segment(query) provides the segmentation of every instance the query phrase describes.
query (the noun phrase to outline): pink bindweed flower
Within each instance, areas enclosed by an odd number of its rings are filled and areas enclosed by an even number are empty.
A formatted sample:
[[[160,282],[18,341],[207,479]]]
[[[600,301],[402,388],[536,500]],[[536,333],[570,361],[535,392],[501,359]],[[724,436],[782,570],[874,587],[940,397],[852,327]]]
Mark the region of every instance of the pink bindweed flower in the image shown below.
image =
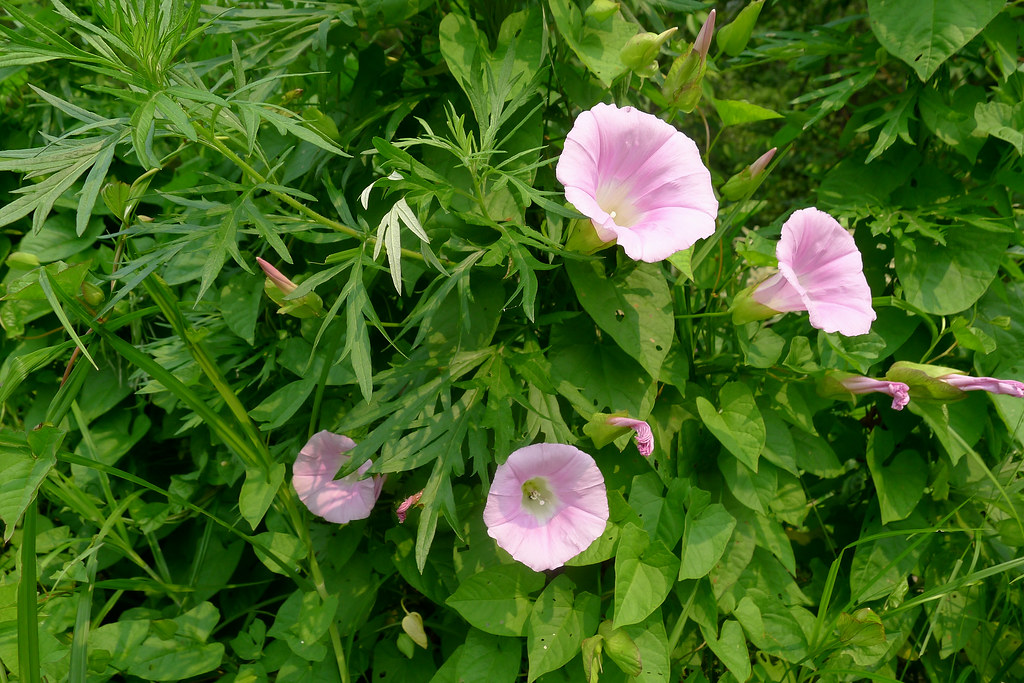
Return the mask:
[[[937,378],[946,383],[963,391],[981,390],[996,394],[1004,394],[1024,399],[1024,383],[1014,380],[1008,380],[986,377],[976,377],[960,374],[950,374]]]
[[[649,457],[653,453],[654,445],[654,439],[652,430],[648,423],[644,421],[624,417],[614,416],[607,419],[607,424],[614,426],[630,428],[636,432],[637,447],[640,454],[645,457]]]
[[[423,489],[405,499],[398,507],[396,510],[396,515],[398,518],[400,524],[405,522],[408,511],[411,507],[418,503],[424,492]]]
[[[537,571],[557,568],[584,550],[605,531],[609,510],[604,478],[591,456],[570,445],[543,443],[524,447],[514,452],[496,470],[483,515],[490,536],[516,560]]]
[[[293,486],[302,501],[312,513],[334,523],[345,523],[368,517],[380,494],[385,477],[379,476],[361,478],[372,464],[368,459],[356,472],[338,480],[333,478],[350,457],[344,453],[355,447],[356,443],[347,437],[324,430],[314,434],[301,450],[293,465]]]
[[[776,312],[808,311],[811,325],[826,332],[836,332],[848,336],[867,334],[876,315],[871,306],[871,292],[863,273],[862,259],[852,236],[830,215],[815,208],[797,210],[785,223],[776,250],[780,272],[759,284],[750,297],[757,303]]]
[[[556,176],[565,187],[566,199],[589,218],[601,242],[617,242],[631,259],[649,262],[658,262],[714,233],[718,206],[712,187],[710,173],[702,162],[696,144],[688,137],[657,117],[628,106],[623,108],[601,103],[579,115],[567,137],[564,150],[556,166]]]
[[[278,269],[262,258],[258,257],[256,259],[258,264],[264,272],[267,277],[286,295],[297,289],[297,285],[282,273]]]
[[[891,408],[895,410],[902,410],[910,401],[909,392],[910,388],[906,383],[874,379],[866,377],[852,375],[839,380],[840,384],[847,390],[854,394],[864,394],[874,392],[885,393],[893,397]]]

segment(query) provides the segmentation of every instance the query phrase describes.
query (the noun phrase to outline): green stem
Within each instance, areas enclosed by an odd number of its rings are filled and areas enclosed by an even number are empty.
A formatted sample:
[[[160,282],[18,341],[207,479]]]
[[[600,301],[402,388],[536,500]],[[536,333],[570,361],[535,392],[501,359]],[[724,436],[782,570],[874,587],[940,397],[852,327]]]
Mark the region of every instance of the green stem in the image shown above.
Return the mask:
[[[38,631],[39,627],[37,610],[36,541],[37,497],[34,495],[24,514],[22,528],[21,556],[22,564],[18,592],[18,608],[17,612],[18,632],[18,648],[20,680],[37,683],[40,679],[40,665]]]
[[[732,311],[720,311],[718,312],[684,314],[674,315],[675,319],[694,319],[699,318],[722,317],[731,315]]]

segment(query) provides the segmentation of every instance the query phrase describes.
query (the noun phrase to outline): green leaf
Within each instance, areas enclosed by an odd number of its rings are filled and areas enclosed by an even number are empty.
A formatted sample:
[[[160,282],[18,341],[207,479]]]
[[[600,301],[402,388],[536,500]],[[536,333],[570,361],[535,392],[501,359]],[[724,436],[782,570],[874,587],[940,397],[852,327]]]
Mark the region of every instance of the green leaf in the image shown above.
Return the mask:
[[[628,40],[636,34],[638,27],[636,23],[628,22],[617,12],[605,21],[598,22],[589,17],[584,18],[573,0],[549,0],[549,6],[559,31],[566,42],[588,69],[598,77],[606,87],[627,70],[619,55]]]
[[[529,661],[528,683],[545,673],[559,669],[569,662],[579,651],[584,635],[595,632],[598,619],[599,601],[596,596],[589,593],[574,594],[574,583],[564,574],[555,578],[538,597],[529,618],[527,649]]]
[[[729,619],[723,622],[720,635],[714,633],[714,631],[701,626],[701,631],[708,646],[729,671],[740,681],[745,681],[750,677],[751,671],[750,657],[747,648],[741,625],[736,621]]]
[[[944,315],[963,311],[976,302],[985,292],[995,276],[1009,240],[1007,235],[988,231],[967,225],[957,225],[945,232],[946,246],[927,239],[915,239],[913,252],[898,241],[895,252],[896,271],[903,286],[907,302],[928,313]]]
[[[770,109],[741,100],[718,100],[712,99],[712,103],[721,118],[724,127],[780,118],[782,115]]]
[[[285,477],[285,466],[282,462],[273,466],[267,474],[261,470],[247,469],[245,480],[241,488],[239,500],[239,511],[254,530],[259,524],[272,503]]]
[[[923,81],[927,81],[944,61],[957,52],[984,28],[1005,7],[1005,0],[869,0],[868,5],[871,29],[885,49],[909,65]]]
[[[974,108],[974,118],[978,124],[974,134],[992,136],[1010,143],[1016,148],[1018,155],[1024,155],[1024,106],[1019,102],[1011,106],[1002,102],[979,102]]]
[[[3,475],[0,479],[0,518],[4,523],[4,542],[9,541],[27,507],[34,500],[40,486],[56,462],[56,451],[66,433],[52,426],[44,426],[32,432],[30,439],[23,435],[6,430],[0,431],[0,471]]]
[[[822,438],[808,433],[800,429],[796,429],[791,431],[796,451],[796,461],[799,468],[823,478],[832,478],[840,476],[844,471],[842,465],[830,445]]]
[[[282,562],[286,567],[295,567],[306,555],[308,551],[302,540],[292,534],[268,531],[254,536],[253,540],[259,543],[252,546],[257,557],[270,571],[280,574],[287,574],[281,566]]]
[[[446,600],[446,604],[456,610],[464,619],[477,628],[491,634],[505,636],[522,636],[535,602],[527,596],[543,587],[544,576],[517,563],[494,567],[469,577],[460,584],[458,589]]]
[[[886,643],[885,629],[879,616],[869,608],[862,608],[851,614],[844,612],[840,614],[837,625],[838,637],[843,644],[849,647],[869,647]]]
[[[498,637],[471,627],[464,643],[453,652],[430,681],[430,683],[459,683],[473,681],[485,681],[489,683],[514,683],[519,674],[522,646],[519,639]]]
[[[151,622],[150,634],[144,641],[131,651],[126,673],[150,681],[177,681],[212,671],[220,665],[224,654],[224,644],[205,642],[219,618],[217,610],[211,603],[205,602],[180,616],[168,621],[166,631],[154,627],[161,622]]]
[[[685,528],[682,547],[682,559],[678,579],[697,579],[707,575],[723,555],[736,525],[736,520],[721,504],[713,503],[699,510],[691,503],[687,510]]]
[[[670,667],[668,639],[660,607],[644,621],[637,624],[626,625],[623,629],[636,645],[639,652],[641,671],[632,681],[636,683],[670,683]]]
[[[650,535],[640,527],[630,523],[623,528],[616,553],[615,562],[614,627],[642,622],[663,603],[675,582],[679,567],[679,559],[659,540],[652,540]]]
[[[610,278],[605,274],[602,260],[595,259],[590,261],[567,261],[565,267],[582,306],[601,329],[612,337],[621,349],[638,361],[652,377],[656,379],[672,344],[674,324],[670,290],[658,264],[628,264],[621,267]]]
[[[766,439],[766,428],[751,391],[747,385],[739,382],[731,382],[722,387],[718,397],[723,408],[718,412],[709,401],[702,397],[697,397],[697,406],[701,419],[712,434],[741,462],[754,472],[758,470],[758,458],[765,445]]]
[[[888,431],[873,429],[868,439],[867,462],[876,488],[883,524],[908,518],[924,494],[929,472],[927,464],[917,452],[912,450],[903,450],[894,457],[890,458],[894,449],[893,437]]]
[[[776,597],[757,589],[750,589],[740,601],[733,613],[739,621],[751,642],[761,651],[793,663],[801,662],[808,654],[808,640],[799,622],[790,610],[799,608],[788,608]]]
[[[735,457],[730,457],[723,454],[717,460],[719,469],[722,473],[729,490],[737,500],[747,507],[762,514],[767,514],[769,504],[774,498],[777,487],[777,470],[769,463],[762,463],[758,471],[753,472]]]

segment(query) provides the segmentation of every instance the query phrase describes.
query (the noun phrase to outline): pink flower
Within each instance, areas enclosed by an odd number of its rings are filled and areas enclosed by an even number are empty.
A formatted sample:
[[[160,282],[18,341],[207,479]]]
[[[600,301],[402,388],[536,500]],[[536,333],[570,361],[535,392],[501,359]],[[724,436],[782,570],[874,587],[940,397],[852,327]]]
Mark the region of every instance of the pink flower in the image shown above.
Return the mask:
[[[543,443],[524,447],[512,453],[505,462],[497,468],[486,503],[484,518],[490,536],[516,560],[537,571],[557,568],[584,550],[604,532],[609,514],[608,502],[604,478],[591,456],[570,445]]]
[[[334,523],[345,523],[368,517],[381,492],[384,476],[375,476],[365,479],[361,478],[372,464],[368,459],[356,472],[338,480],[333,478],[350,457],[344,454],[356,446],[355,442],[347,437],[324,430],[314,434],[301,450],[293,465],[293,485],[301,500],[312,513]]]
[[[557,178],[564,185],[567,200],[590,219],[601,241],[619,243],[631,259],[656,263],[714,233],[718,206],[712,187],[710,173],[703,164],[695,143],[668,123],[628,106],[622,108],[602,103],[579,115],[567,137],[564,150],[556,167]]]
[[[424,491],[422,490],[405,499],[398,507],[396,510],[396,514],[401,525],[406,519],[408,511],[413,505],[417,504],[422,496]]]
[[[852,236],[830,215],[815,208],[796,210],[783,226],[781,238],[776,249],[779,265],[779,273],[762,282],[752,294],[753,301],[777,312],[808,311],[811,325],[827,332],[836,332],[848,336],[866,334],[876,316],[871,306],[871,292],[863,273],[862,259]]]
[[[630,428],[636,432],[637,447],[640,454],[645,457],[649,457],[653,453],[654,445],[654,439],[652,430],[647,422],[624,417],[616,417],[608,417],[607,424],[614,426]]]
[[[973,377],[961,374],[950,374],[937,378],[946,383],[963,391],[981,390],[996,394],[1002,394],[1014,396],[1020,398],[1024,398],[1024,383],[1014,380],[1005,380],[987,377]]]
[[[289,294],[297,288],[297,285],[282,273],[278,269],[262,258],[257,257],[256,260],[258,264],[270,280],[285,294]]]
[[[839,380],[840,384],[853,394],[864,394],[874,392],[885,393],[893,397],[891,408],[895,410],[901,410],[910,402],[910,388],[906,383],[874,379],[866,377],[852,375]]]

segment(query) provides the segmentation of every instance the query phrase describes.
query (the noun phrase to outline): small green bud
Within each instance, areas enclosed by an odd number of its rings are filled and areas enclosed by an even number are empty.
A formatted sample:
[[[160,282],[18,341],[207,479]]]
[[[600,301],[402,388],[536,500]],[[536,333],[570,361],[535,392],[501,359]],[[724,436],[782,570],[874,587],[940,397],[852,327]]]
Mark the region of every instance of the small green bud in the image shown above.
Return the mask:
[[[41,264],[37,256],[31,253],[19,251],[16,251],[9,254],[6,260],[8,267],[14,269],[29,269],[37,267]]]
[[[104,291],[97,286],[84,280],[81,285],[81,299],[88,305],[92,307],[96,307],[103,303],[105,299]]]
[[[746,47],[765,0],[754,0],[750,4],[743,8],[734,21],[720,29],[716,37],[719,48],[726,54],[733,57],[738,56]]]
[[[659,34],[648,32],[639,33],[630,38],[620,51],[620,58],[625,65],[635,72],[645,77],[651,76],[651,63],[655,61],[654,68],[655,73],[657,69],[656,61],[662,47],[677,29],[673,27]]]
[[[417,612],[413,611],[406,614],[402,621],[401,626],[404,631],[412,640],[417,645],[425,650],[429,644],[423,624],[422,616]]]
[[[565,248],[570,251],[589,255],[613,245],[615,241],[602,241],[590,219],[575,219],[570,225]]]
[[[602,22],[609,19],[617,13],[619,9],[619,3],[608,0],[596,0],[585,10],[585,17],[592,18],[598,22]]]
[[[757,180],[776,152],[776,148],[772,148],[752,164],[730,178],[720,189],[721,195],[732,202],[743,198],[757,186]]]

